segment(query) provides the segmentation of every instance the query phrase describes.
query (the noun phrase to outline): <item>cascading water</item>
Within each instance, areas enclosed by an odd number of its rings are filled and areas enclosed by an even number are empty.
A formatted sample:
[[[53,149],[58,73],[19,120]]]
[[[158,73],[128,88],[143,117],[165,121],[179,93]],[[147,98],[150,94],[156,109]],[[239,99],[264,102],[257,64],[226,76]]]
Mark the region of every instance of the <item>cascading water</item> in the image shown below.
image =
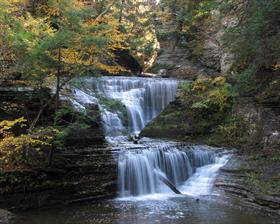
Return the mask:
[[[170,191],[161,180],[158,174],[162,175],[176,187],[182,187],[184,193],[192,194],[187,187],[189,183],[187,181],[192,178],[196,171],[208,165],[210,170],[211,179],[207,180],[208,186],[204,186],[208,189],[212,187],[211,182],[218,170],[214,167],[220,168],[226,160],[227,156],[221,157],[214,151],[209,149],[209,147],[201,146],[190,146],[162,145],[156,148],[149,148],[138,151],[127,151],[120,155],[118,164],[119,182],[119,187],[120,197],[138,196],[157,193],[168,193]],[[203,191],[202,193],[206,193],[208,191]]]
[[[160,79],[142,78],[112,77],[100,78],[97,87],[98,92],[103,94],[107,97],[113,99],[121,101],[126,108],[128,117],[129,124],[129,128],[132,133],[136,133],[141,131],[145,126],[148,122],[158,115],[169,103],[175,99],[177,87],[177,81],[173,80]],[[111,123],[106,121],[104,122]]]
[[[153,78],[125,77],[104,77],[100,78],[93,78],[87,79],[79,89],[78,88],[74,91],[75,99],[75,104],[79,107],[84,107],[85,104],[98,102],[100,107],[103,124],[107,137],[122,136],[126,126],[124,117],[127,115],[129,132],[135,134],[140,132],[144,128],[146,124],[158,115],[169,103],[175,99],[178,83],[176,80]],[[120,103],[126,108],[126,115],[124,115]],[[118,103],[119,101],[118,108],[110,108]]]
[[[126,139],[125,144],[121,146],[118,164],[118,177],[120,197],[126,197],[147,195],[157,193],[170,193],[170,189],[167,187],[169,182],[177,190],[190,195],[197,195],[209,193],[218,170],[227,160],[228,156],[220,156],[214,150],[210,150],[205,146],[179,146],[175,143],[170,143],[154,141],[155,145],[150,142],[144,142],[139,150],[132,150]],[[103,77],[101,78],[92,78],[84,80],[81,86],[75,88],[73,103],[79,110],[84,110],[88,104],[98,104],[100,109],[104,128],[108,140],[112,143],[117,143],[120,136],[125,136],[126,125],[130,133],[138,133],[144,128],[146,124],[160,113],[169,103],[175,99],[178,82],[176,80],[147,78],[125,77]],[[130,150],[123,150],[127,145]]]

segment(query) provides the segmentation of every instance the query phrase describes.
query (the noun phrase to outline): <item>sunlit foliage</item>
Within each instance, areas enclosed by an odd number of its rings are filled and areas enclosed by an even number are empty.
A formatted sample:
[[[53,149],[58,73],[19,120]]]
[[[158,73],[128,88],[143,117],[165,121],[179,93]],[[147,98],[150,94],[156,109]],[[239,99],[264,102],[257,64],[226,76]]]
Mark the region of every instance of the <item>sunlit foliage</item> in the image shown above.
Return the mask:
[[[21,169],[27,169],[46,166],[50,163],[50,155],[52,152],[52,143],[54,140],[55,135],[59,134],[58,130],[49,127],[49,128],[38,129],[30,135],[26,134],[26,124],[27,120],[22,117],[14,120],[5,120],[0,123],[0,171],[5,171]]]
[[[205,114],[209,113],[210,114],[216,112],[224,112],[231,107],[231,101],[233,94],[231,86],[225,81],[227,80],[223,77],[220,76],[212,79],[197,79],[194,83],[190,84],[187,83],[182,85],[182,90],[180,91],[180,95],[183,100],[184,104],[192,110],[196,111],[199,113]]]

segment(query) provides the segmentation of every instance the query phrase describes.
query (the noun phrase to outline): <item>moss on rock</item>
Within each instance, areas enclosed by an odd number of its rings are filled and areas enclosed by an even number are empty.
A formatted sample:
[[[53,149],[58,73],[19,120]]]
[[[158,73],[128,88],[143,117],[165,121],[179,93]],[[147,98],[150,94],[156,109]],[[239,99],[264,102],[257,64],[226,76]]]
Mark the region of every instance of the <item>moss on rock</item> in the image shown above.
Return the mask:
[[[181,110],[179,105],[178,105],[176,101],[175,103],[171,103],[161,114],[160,116],[156,118],[147,125],[144,129],[141,134],[141,136],[145,136],[157,138],[163,138],[180,139],[184,138],[185,134],[189,127],[189,126],[188,122],[184,120],[184,115]]]
[[[88,105],[86,109],[86,113],[82,113],[77,111],[70,106],[66,105],[60,109],[57,113],[55,118],[57,127],[62,130],[58,140],[62,145],[67,147],[72,146],[76,146],[83,147],[90,146],[95,144],[104,142],[105,137],[103,131],[101,127],[101,123],[99,111],[98,106],[94,105]]]

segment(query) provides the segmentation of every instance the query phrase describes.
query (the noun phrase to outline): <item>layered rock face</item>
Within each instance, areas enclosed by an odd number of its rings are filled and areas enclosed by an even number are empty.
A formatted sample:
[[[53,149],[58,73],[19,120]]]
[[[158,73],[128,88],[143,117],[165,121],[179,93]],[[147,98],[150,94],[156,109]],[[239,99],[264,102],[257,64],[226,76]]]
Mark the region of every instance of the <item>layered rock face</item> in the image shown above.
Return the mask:
[[[165,40],[160,42],[161,49],[162,49],[158,57],[156,62],[155,67],[158,67],[158,71],[157,69],[153,71],[164,77],[174,77],[184,79],[192,79],[196,77],[201,74],[206,75],[208,70],[201,65],[202,64],[191,62],[191,54],[189,49],[183,46],[177,45],[176,40],[168,39],[170,40]]]
[[[260,104],[256,102],[251,98],[241,98],[235,103],[230,111],[226,114],[224,119],[237,119],[242,121],[244,127],[245,128],[239,131],[242,132],[243,136],[242,142],[232,145],[232,142],[228,142],[213,134],[219,123],[213,124],[207,133],[201,133],[198,124],[194,124],[190,117],[188,117],[188,109],[182,106],[180,98],[177,98],[176,101],[167,106],[167,108],[156,118],[145,127],[141,134],[142,136],[151,137],[183,140],[208,143],[221,146],[229,146],[247,149],[258,147],[260,151],[264,151],[279,148],[280,144],[280,108],[279,104],[265,103]],[[220,120],[221,124],[224,120]]]
[[[277,168],[277,165],[272,163],[268,164],[267,162],[263,161],[258,161],[252,156],[239,156],[235,155],[221,170],[216,180],[215,184],[216,188],[223,192],[231,195],[238,198],[242,202],[255,207],[259,209],[263,209],[267,211],[275,213],[280,214],[280,199],[279,194],[271,193],[266,192],[267,188],[271,191],[273,188],[273,183],[272,178],[276,179],[277,175],[279,176],[279,165]],[[264,174],[266,180],[263,182],[252,176],[259,173]],[[256,182],[253,185],[252,182]]]
[[[241,4],[236,4],[239,6],[225,15],[221,15],[217,10],[212,10],[209,17],[198,22],[195,33],[190,37],[187,35],[178,37],[178,34],[173,36],[163,37],[165,38],[159,37],[160,47],[160,51],[154,66],[150,70],[162,75],[161,69],[164,69],[167,76],[188,79],[193,79],[200,75],[214,75],[219,73],[223,74],[227,74],[230,70],[233,60],[233,56],[223,43],[222,37],[227,28],[235,26],[238,22]],[[160,19],[156,21],[159,23],[163,30],[170,32],[179,32],[177,27],[176,20],[162,21]],[[163,10],[168,11],[168,8]]]
[[[4,223],[9,223],[13,217],[12,213],[9,212],[5,210],[1,209],[0,210],[0,223],[6,224]]]
[[[105,138],[99,114],[100,112],[98,106],[93,104],[88,105],[88,114],[83,114],[71,109],[55,124],[61,126],[68,130],[64,136],[62,142],[65,146],[62,150],[58,147],[54,149],[51,161],[49,166],[38,168],[30,168],[23,170],[5,171],[1,170],[0,175],[0,207],[5,209],[12,210],[25,209],[33,207],[39,207],[66,204],[89,200],[97,200],[103,198],[111,198],[115,196],[117,192],[117,183],[116,163],[113,149],[105,143]],[[9,111],[5,110],[6,106],[14,104],[20,105],[29,99],[38,99],[33,94],[32,90],[24,89],[20,91],[9,88],[1,88],[1,95],[0,112],[2,118],[7,119],[17,118],[24,115],[19,106]],[[54,111],[53,108],[47,108],[44,112],[44,124],[52,124]],[[31,100],[28,105],[29,113],[31,117],[38,113],[38,105],[41,105],[35,100]],[[76,126],[72,124],[83,122],[84,126]],[[21,100],[23,97],[25,101]]]
[[[190,50],[184,37],[174,36],[167,36],[165,37],[158,37],[160,48],[157,58],[153,66],[149,71],[153,73],[157,73],[161,76],[166,77],[173,77],[185,79],[192,79],[196,77],[200,74],[206,75],[206,68],[201,65],[203,64],[192,62],[192,55]],[[177,26],[176,22],[171,20],[162,22],[164,21],[157,20],[157,22],[162,28],[166,32],[176,32]]]
[[[247,145],[252,147],[254,146],[259,148],[264,151],[274,149],[280,148],[280,105],[273,104],[269,103],[265,104],[253,103],[252,99],[244,99],[236,105],[234,109],[235,113],[243,119],[246,124],[248,134],[248,138]]]
[[[17,171],[5,173],[6,179],[6,183],[2,181],[0,195],[0,207],[12,210],[24,209],[33,207],[37,207],[68,204],[80,202],[89,200],[94,201],[99,199],[110,198],[114,197],[117,192],[116,179],[117,181],[116,162],[111,148],[103,145],[96,145],[92,147],[80,149],[70,149],[56,153],[54,156],[53,166],[40,169],[25,171]]]

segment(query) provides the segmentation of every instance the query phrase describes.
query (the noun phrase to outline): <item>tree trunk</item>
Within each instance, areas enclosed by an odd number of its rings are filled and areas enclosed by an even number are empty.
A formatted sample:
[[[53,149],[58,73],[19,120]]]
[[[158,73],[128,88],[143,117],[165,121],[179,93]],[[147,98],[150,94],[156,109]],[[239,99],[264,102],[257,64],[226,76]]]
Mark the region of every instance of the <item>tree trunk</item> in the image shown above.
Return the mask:
[[[126,0],[122,0],[121,3],[120,13],[119,18],[119,25],[121,25],[123,16],[123,15],[124,1]]]
[[[54,150],[52,146],[49,152],[48,159],[48,166],[51,167],[52,167],[53,159]]]
[[[36,5],[35,0],[32,0],[31,3],[31,12],[34,17],[36,14]]]
[[[31,124],[29,128],[29,131],[27,132],[31,133],[35,127],[40,117],[44,110],[49,104],[53,99],[52,97],[50,100],[41,107],[39,112]]]
[[[55,105],[56,111],[58,110],[59,106],[59,99],[60,85],[61,69],[61,48],[59,48],[58,51],[58,64],[57,71],[56,80],[57,78],[56,83],[56,100]]]
[[[35,127],[40,117],[45,109],[57,96],[56,94],[48,100],[40,109],[40,110],[35,118],[31,124],[29,128],[29,133],[31,133]],[[66,80],[61,83],[58,87],[58,93],[64,86],[64,85],[68,83],[73,77],[74,76],[70,77]]]

